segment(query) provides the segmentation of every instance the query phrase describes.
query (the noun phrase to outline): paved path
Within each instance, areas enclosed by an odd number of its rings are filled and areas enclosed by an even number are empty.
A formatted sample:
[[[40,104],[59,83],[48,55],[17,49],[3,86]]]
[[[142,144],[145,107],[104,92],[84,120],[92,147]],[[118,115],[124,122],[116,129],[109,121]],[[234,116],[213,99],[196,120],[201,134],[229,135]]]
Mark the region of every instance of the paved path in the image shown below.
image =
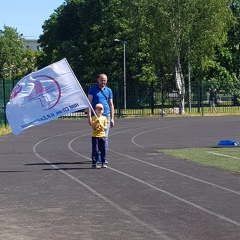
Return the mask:
[[[187,117],[149,119],[124,119],[116,120],[116,125],[110,132],[110,140],[108,156],[109,164],[109,169],[91,169],[90,153],[91,149],[90,140],[90,128],[85,120],[56,120],[44,125],[31,128],[17,136],[10,134],[0,138],[0,162],[1,166],[0,175],[0,239],[7,240],[158,240],[240,240],[240,175],[209,167],[205,167],[197,164],[156,153],[155,149],[172,148],[199,147],[213,147],[222,139],[240,140],[240,117]]]

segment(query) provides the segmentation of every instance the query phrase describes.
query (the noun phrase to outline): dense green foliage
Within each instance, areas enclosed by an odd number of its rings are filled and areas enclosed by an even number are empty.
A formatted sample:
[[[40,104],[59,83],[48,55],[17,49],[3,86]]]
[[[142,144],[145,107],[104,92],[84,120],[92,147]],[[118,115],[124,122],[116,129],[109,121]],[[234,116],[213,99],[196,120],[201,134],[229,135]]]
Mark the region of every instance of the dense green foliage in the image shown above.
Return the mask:
[[[6,49],[0,35],[0,49],[5,49],[1,51],[0,68],[13,68],[16,77],[24,76],[28,72],[34,69],[35,57],[37,57],[37,67],[41,68],[63,58],[67,58],[79,81],[87,83],[95,81],[97,75],[101,72],[108,74],[110,82],[122,82],[123,77],[123,43],[113,41],[119,39],[126,42],[126,68],[127,82],[130,87],[139,84],[148,85],[153,81],[161,79],[165,91],[176,90],[175,77],[175,71],[176,61],[181,68],[183,76],[182,85],[188,76],[189,63],[191,67],[191,82],[201,81],[210,86],[212,85],[224,92],[239,95],[239,62],[240,58],[239,49],[240,35],[239,20],[239,0],[217,0],[146,0],[67,0],[56,9],[43,25],[43,33],[40,37],[39,42],[43,51],[34,55],[29,52],[23,51],[16,32],[11,33],[16,41],[9,44],[4,42],[13,49]],[[10,28],[6,28],[4,32],[5,38]]]
[[[21,78],[28,73],[33,71],[36,67],[35,62],[36,62],[35,57],[36,53],[30,49],[24,50],[23,44],[19,37],[17,32],[16,29],[12,28],[13,27],[4,26],[4,30],[1,31],[0,38],[0,74],[6,79],[19,79]]]
[[[110,81],[121,81],[123,69],[122,44],[114,42],[115,38],[126,41],[127,75],[128,83],[135,84],[142,82],[148,83],[161,77],[167,89],[175,89],[174,76],[174,67],[177,59],[182,68],[183,76],[187,76],[188,63],[191,63],[192,81],[205,80],[220,88],[228,84],[227,90],[236,93],[238,81],[237,70],[227,66],[228,60],[223,55],[224,49],[234,58],[236,68],[238,67],[237,58],[229,45],[230,41],[227,34],[232,30],[237,37],[238,24],[234,24],[234,18],[228,0],[187,0],[159,1],[155,0],[141,1],[112,0],[98,1],[68,0],[57,9],[43,25],[44,33],[40,38],[40,42],[45,54],[41,59],[40,63],[42,67],[64,57],[68,59],[79,80],[83,82],[92,81],[99,72],[106,72],[110,77]],[[236,10],[238,6],[235,0],[231,6]]]

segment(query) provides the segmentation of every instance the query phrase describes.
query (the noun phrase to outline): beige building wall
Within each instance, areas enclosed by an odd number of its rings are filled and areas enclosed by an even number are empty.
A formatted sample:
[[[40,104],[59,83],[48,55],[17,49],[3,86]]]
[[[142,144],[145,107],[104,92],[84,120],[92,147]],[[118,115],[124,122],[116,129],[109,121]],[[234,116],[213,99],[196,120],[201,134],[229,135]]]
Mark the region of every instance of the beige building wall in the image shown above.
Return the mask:
[[[35,39],[28,39],[24,38],[23,34],[22,36],[21,34],[20,39],[23,43],[25,49],[30,49],[35,51],[39,51],[41,50],[40,45],[36,42],[39,40]]]

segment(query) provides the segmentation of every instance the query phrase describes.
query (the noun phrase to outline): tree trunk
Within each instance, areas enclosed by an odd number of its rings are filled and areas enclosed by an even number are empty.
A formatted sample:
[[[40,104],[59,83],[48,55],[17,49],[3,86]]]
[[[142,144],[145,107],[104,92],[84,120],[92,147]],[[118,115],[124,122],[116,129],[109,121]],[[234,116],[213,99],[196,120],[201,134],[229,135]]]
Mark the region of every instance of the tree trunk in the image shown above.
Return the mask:
[[[179,99],[179,113],[180,115],[185,114],[184,105],[185,105],[184,101],[185,91],[185,83],[184,78],[182,72],[180,60],[180,56],[178,56],[178,58],[175,64],[175,78],[177,91]]]

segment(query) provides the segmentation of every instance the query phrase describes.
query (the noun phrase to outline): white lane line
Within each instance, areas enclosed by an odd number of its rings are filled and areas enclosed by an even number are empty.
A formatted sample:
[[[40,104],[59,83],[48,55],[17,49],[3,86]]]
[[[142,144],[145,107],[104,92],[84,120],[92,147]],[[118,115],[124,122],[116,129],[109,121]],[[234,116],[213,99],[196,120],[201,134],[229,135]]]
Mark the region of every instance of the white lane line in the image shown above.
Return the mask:
[[[71,179],[78,183],[85,188],[95,195],[100,198],[104,201],[108,203],[113,207],[122,213],[126,216],[137,222],[140,225],[147,228],[148,229],[153,232],[160,237],[161,240],[171,240],[170,238],[166,236],[163,232],[155,228],[136,217],[128,211],[122,208],[109,199],[105,197],[101,194],[96,191],[88,185],[76,178],[72,175],[56,166],[46,159],[38,154],[37,151],[37,146],[43,142],[54,137],[50,137],[40,141],[33,146],[33,151],[36,156],[41,159],[45,162],[47,163],[55,169],[67,176]],[[78,155],[90,160],[92,159],[78,153],[71,148],[71,143],[74,141],[79,137],[76,138],[70,141],[68,145],[70,150]],[[90,134],[84,134],[86,135],[81,135],[81,137],[89,135]],[[65,134],[61,134],[61,136],[63,135]]]
[[[171,169],[166,168],[150,163],[124,154],[114,151],[110,149],[108,150],[111,151],[115,153],[131,159],[148,165],[161,169],[174,173],[187,178],[200,182],[222,189],[235,194],[240,195],[240,192],[227,188],[221,186],[216,184],[211,183],[207,181],[202,180],[191,176],[189,175],[184,174]],[[116,133],[109,135],[111,136],[116,134],[126,132],[131,130],[125,130],[127,131],[114,132]],[[145,131],[144,133],[152,131],[155,131],[163,128],[156,128],[156,129]],[[133,139],[135,139],[135,137],[140,135],[140,133],[139,133],[132,138]],[[143,148],[143,147],[139,145],[134,143],[135,145],[140,147]],[[165,128],[172,127],[174,126],[169,126],[167,127],[162,127]],[[136,128],[135,130],[137,130]],[[132,142],[134,142],[133,140]]]
[[[235,225],[240,226],[240,223],[237,222],[231,219],[230,219],[218,214],[206,209],[198,205],[179,197],[164,190],[156,187],[132,176],[115,169],[109,167],[109,169],[110,169],[117,172],[129,177],[146,185],[151,187],[168,195],[179,200],[197,208],[212,215],[229,222]],[[223,189],[228,190],[235,193],[239,194],[239,193],[229,189],[213,184],[209,183],[199,179],[191,177],[187,175],[168,169],[165,170],[167,170],[193,179],[202,182],[207,183],[211,185],[219,187]],[[118,132],[110,135],[113,135],[124,132],[140,129],[138,128],[134,129]],[[113,151],[114,152],[121,155],[134,159],[134,158],[130,157],[131,156],[126,155]],[[89,158],[76,152],[72,149],[75,153],[87,159],[89,159]],[[82,136],[78,136],[78,137],[72,140],[71,142],[75,141],[76,139],[81,137]],[[144,163],[146,163],[147,162],[142,161],[138,159],[136,159],[134,160],[140,161]],[[35,146],[40,143],[44,141],[45,140],[43,140],[38,143]],[[165,169],[156,165],[153,166],[155,166],[160,168]],[[69,175],[73,177],[73,176],[66,172]],[[158,232],[159,232],[156,228],[155,230]],[[156,130],[155,128],[154,130],[150,130],[152,131]],[[42,158],[40,155],[38,156],[41,158]],[[60,170],[64,172],[66,171],[62,170]],[[168,128],[166,127],[161,127],[164,128]],[[86,134],[85,136],[88,135],[90,134]],[[153,165],[148,163],[146,164]],[[64,135],[66,134],[62,134],[60,135]],[[55,166],[54,164],[55,168],[58,168]],[[172,126],[167,126],[170,127]],[[157,128],[160,129],[162,128]],[[56,137],[58,136],[53,136]],[[71,145],[70,143],[69,146]]]
[[[143,184],[156,190],[166,194],[169,196],[178,200],[192,206],[209,214],[214,216],[231,223],[235,225],[240,227],[240,223],[216,213],[213,212],[207,209],[189,201],[175,195],[167,191],[154,186],[144,181],[130,175],[118,170],[111,167],[108,167],[108,169],[112,170],[130,178]],[[69,144],[70,149],[76,154],[87,159],[91,159],[73,150],[70,145],[72,145],[70,144],[78,138],[78,137],[74,139]],[[111,150],[113,152],[131,158],[133,158],[124,154],[121,154]]]
[[[236,159],[240,160],[240,158],[239,157],[231,156],[223,154],[220,154],[215,152],[207,151],[207,153],[220,156],[230,158]]]
[[[141,183],[156,190],[166,194],[167,195],[180,201],[192,206],[209,214],[217,217],[228,222],[240,227],[240,223],[228,218],[216,213],[209,210],[196,204],[184,199],[173,194],[167,191],[154,186],[150,184],[145,182],[146,181],[141,180],[130,175],[115,169],[114,169],[110,167],[108,168],[110,169],[121,174]]]
[[[168,125],[170,126],[166,126],[162,127],[149,130],[142,132],[139,133],[133,136],[131,140],[133,144],[139,147],[144,149],[145,147],[136,143],[135,140],[136,136],[137,138],[138,136],[143,134],[146,133],[162,129],[168,129],[166,128],[177,127],[181,125]]]
[[[217,185],[200,179],[184,174],[167,168],[161,167],[157,165],[149,163],[145,161],[131,157],[128,155],[123,154],[118,152],[115,152],[116,153],[121,155],[127,157],[145,164],[171,172],[177,174],[191,179],[194,180],[207,184],[212,186],[217,187],[224,190],[240,195],[240,192],[238,192],[234,190]],[[135,138],[140,135],[149,132],[154,131],[165,128],[174,127],[178,125],[173,125],[175,126],[167,126],[160,128],[158,128],[142,132],[139,133],[133,136],[131,142],[132,140],[133,144],[141,148],[145,148],[144,147],[140,145],[135,142]],[[114,151],[109,149],[110,151]],[[121,133],[123,132],[118,132]],[[240,159],[240,158],[236,158],[239,159]],[[226,154],[225,156],[227,156]]]
[[[207,209],[189,201],[175,195],[167,191],[154,186],[144,181],[134,177],[130,175],[118,170],[111,167],[108,167],[108,169],[110,169],[121,174],[130,178],[156,190],[166,194],[169,196],[174,198],[180,201],[192,206],[209,214],[214,216],[231,223],[235,225],[240,227],[240,223],[221,215],[211,211]],[[71,148],[71,143],[80,137],[78,137],[69,142],[69,149],[75,153],[76,154],[87,159],[89,159],[89,158],[77,152]],[[124,154],[119,153],[109,149],[111,151],[117,154],[145,163],[144,161],[134,158]],[[233,190],[223,188],[223,189],[232,191]],[[149,165],[153,165],[157,167],[159,167],[153,164],[149,164]],[[214,184],[209,184],[214,186],[216,185]],[[190,176],[184,175],[188,177]],[[218,186],[221,188],[223,187]],[[238,192],[235,193],[239,194]],[[204,181],[203,181],[204,183],[206,182]]]
[[[176,174],[193,180],[209,185],[222,189],[235,194],[240,195],[240,192],[238,192],[234,190],[220,186],[221,185],[214,184],[210,182],[205,181],[191,176],[186,174],[181,173],[174,170],[159,166],[145,161],[141,160],[137,158],[132,157],[128,155],[114,151],[110,149],[108,150],[110,151],[120,155],[128,158],[145,164],[157,168],[171,172]]]
[[[239,195],[240,195],[240,192],[238,192],[234,190],[215,184],[211,183],[212,182],[205,181],[201,179],[196,178],[189,175],[184,174],[171,169],[165,168],[151,163],[135,158],[131,157],[131,156],[120,153],[109,149],[109,151],[111,151],[115,153],[126,157],[139,162],[164,170],[171,172],[184,177],[200,182],[204,183],[211,186],[216,187],[223,190]],[[147,127],[138,127],[133,129],[129,129],[122,131],[116,132],[108,136],[116,135],[117,134],[135,130],[137,130],[148,127],[149,129],[149,126],[145,126]],[[165,126],[151,130],[150,130],[143,132],[142,133],[150,132],[151,131],[155,131],[161,129],[172,127],[176,127],[179,125],[168,125],[170,126]],[[132,142],[136,145],[142,148],[144,147],[134,143],[134,141],[135,137],[139,136],[141,133],[137,133],[132,139]],[[90,134],[84,134],[86,135],[78,136],[78,137],[74,139],[74,141],[78,138],[89,135]],[[67,133],[55,136],[56,137],[62,135],[74,133],[75,132],[69,132],[71,133]],[[78,154],[78,153],[73,150],[76,153],[74,154]],[[86,156],[80,155],[84,157]],[[123,128],[122,126],[121,128]],[[50,138],[53,138],[54,136],[53,137]]]

